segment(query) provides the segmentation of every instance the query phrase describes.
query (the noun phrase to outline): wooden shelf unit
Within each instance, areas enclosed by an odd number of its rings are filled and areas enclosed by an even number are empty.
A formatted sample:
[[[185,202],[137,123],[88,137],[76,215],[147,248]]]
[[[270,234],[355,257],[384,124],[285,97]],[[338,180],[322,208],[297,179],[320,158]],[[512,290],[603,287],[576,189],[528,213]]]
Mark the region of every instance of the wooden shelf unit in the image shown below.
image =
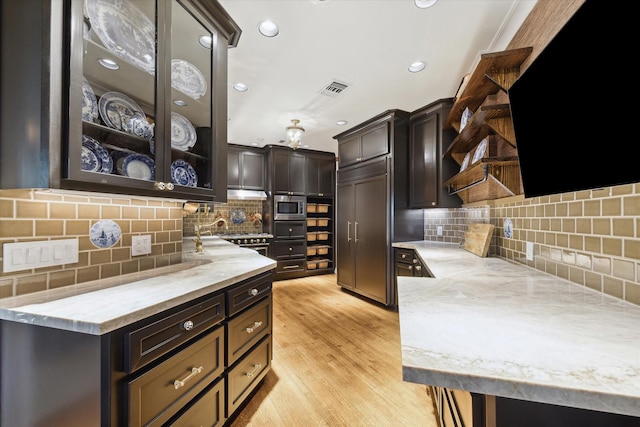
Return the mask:
[[[452,158],[461,166],[468,153],[474,154],[476,148],[481,141],[486,138],[488,147],[481,159],[475,162],[444,183],[450,194],[456,194],[466,203],[499,198],[522,194],[522,188],[515,136],[511,119],[508,90],[520,75],[520,66],[531,53],[533,48],[529,47],[483,54],[478,65],[469,78],[462,92],[455,101],[450,113],[444,124],[444,128],[454,128],[458,134],[444,154]],[[474,114],[461,131],[460,127],[462,114],[467,107]]]

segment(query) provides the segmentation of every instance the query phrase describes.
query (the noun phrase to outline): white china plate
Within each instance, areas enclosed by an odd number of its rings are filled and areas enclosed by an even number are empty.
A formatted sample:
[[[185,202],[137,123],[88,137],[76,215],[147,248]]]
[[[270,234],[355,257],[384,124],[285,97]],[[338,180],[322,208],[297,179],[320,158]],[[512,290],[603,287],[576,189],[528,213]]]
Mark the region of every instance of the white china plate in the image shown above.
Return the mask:
[[[83,91],[82,114],[82,120],[89,122],[97,122],[99,115],[97,100],[94,92],[88,81],[83,77],[82,93]]]
[[[124,131],[122,120],[122,116],[130,117],[137,116],[146,117],[144,112],[140,106],[132,99],[126,95],[119,92],[111,91],[103,94],[100,98],[98,105],[100,116],[107,126],[115,129]]]
[[[155,25],[132,1],[97,0],[86,0],[86,11],[90,19],[91,27],[105,47],[113,54],[140,69],[150,74],[155,75]]]
[[[113,168],[113,160],[108,151],[96,140],[86,135],[82,135],[82,170],[103,173],[111,173]],[[95,163],[92,162],[95,157]],[[91,154],[87,153],[88,150]]]
[[[244,223],[246,219],[246,215],[244,210],[238,208],[231,211],[231,220],[233,224],[240,224]]]
[[[121,228],[117,223],[111,220],[100,220],[91,227],[90,232],[90,240],[96,247],[103,248],[108,248],[114,246],[119,240],[121,236]]]
[[[206,93],[207,89],[207,83],[205,77],[196,66],[187,61],[179,59],[173,59],[171,63],[171,68],[172,72],[171,76],[172,80],[172,87],[180,91],[193,99],[198,99]]]
[[[141,154],[130,154],[124,158],[122,165],[122,169],[125,175],[125,176],[137,179],[148,180],[155,180],[155,164],[153,159],[148,156]]]
[[[464,171],[467,167],[469,163],[470,159],[470,152],[468,152],[464,158],[460,168],[460,172]]]
[[[187,161],[180,159],[173,161],[171,167],[171,174],[172,182],[179,185],[196,187],[197,183],[197,175],[195,169]]]
[[[175,112],[171,112],[171,146],[176,149],[181,151],[185,151],[191,148],[195,145],[197,137],[196,130],[189,120],[185,117]]]
[[[513,224],[511,219],[510,218],[506,218],[504,221],[504,236],[507,238],[511,238],[513,234]]]
[[[479,144],[476,148],[472,161],[472,164],[482,159],[485,153],[487,144],[487,138],[484,138]]]

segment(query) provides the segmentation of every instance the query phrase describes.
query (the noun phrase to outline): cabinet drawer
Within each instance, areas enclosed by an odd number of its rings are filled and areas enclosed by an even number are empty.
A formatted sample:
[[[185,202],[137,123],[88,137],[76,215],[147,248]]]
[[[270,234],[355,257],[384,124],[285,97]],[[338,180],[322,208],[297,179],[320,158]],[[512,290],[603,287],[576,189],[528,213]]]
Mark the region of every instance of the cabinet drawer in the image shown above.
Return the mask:
[[[239,406],[271,368],[272,352],[272,340],[270,334],[263,341],[248,354],[238,362],[236,366],[227,373],[227,417],[229,417]]]
[[[174,427],[208,426],[213,427],[222,426],[226,420],[225,413],[225,402],[224,398],[225,382],[223,378],[214,385],[205,391],[203,395],[197,398],[196,402],[190,406],[181,414],[167,425]]]
[[[303,240],[296,241],[292,241],[278,242],[272,243],[270,248],[272,256],[277,260],[285,260],[297,258],[304,258],[306,253],[306,249],[307,243]]]
[[[304,272],[305,270],[306,262],[305,257],[301,259],[292,260],[286,261],[278,261],[274,274],[277,277],[283,275],[287,275],[293,272]]]
[[[227,361],[227,366],[230,366],[244,354],[249,349],[263,337],[271,332],[272,326],[272,298],[270,296],[229,321],[227,325],[227,341],[226,345]]]
[[[275,229],[274,237],[276,240],[281,239],[304,239],[306,231],[305,221],[274,221],[274,231]]]
[[[228,315],[231,316],[271,293],[272,279],[273,275],[272,272],[268,272],[254,278],[231,289],[226,292],[227,298],[227,307]]]
[[[129,421],[128,425],[132,427],[145,426],[159,426],[165,423],[198,394],[204,390],[214,379],[222,374],[224,370],[224,327],[221,326],[175,355],[127,383],[127,397]]]
[[[217,295],[167,317],[125,334],[124,370],[130,373],[152,361],[202,332],[221,322],[225,316],[225,309],[224,292]]]

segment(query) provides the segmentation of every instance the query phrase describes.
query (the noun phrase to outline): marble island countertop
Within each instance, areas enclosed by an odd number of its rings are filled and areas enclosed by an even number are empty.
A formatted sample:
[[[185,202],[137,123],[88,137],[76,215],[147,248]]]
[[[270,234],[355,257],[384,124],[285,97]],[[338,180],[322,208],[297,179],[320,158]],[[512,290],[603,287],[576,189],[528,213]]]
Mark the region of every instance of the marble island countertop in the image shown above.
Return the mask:
[[[415,249],[434,276],[430,278],[398,277],[398,304],[404,381],[439,386],[484,394],[635,416],[640,416],[640,307],[531,268],[496,257],[481,258],[457,246],[419,241],[392,244],[396,247]]]
[[[184,238],[184,248],[181,264],[84,283],[0,300],[0,319],[32,324],[96,335],[104,334],[154,314],[219,290],[276,267],[276,262],[248,248],[242,248],[217,237],[203,237],[203,253],[196,253],[192,238]]]

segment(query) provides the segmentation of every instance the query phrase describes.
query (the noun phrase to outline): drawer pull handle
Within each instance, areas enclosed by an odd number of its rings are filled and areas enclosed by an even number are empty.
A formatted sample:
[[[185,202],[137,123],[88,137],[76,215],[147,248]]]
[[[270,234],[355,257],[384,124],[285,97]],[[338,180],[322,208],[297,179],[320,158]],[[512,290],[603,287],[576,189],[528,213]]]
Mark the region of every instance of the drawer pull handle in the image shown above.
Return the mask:
[[[198,367],[198,368],[194,367],[191,369],[191,373],[186,377],[182,380],[175,380],[174,383],[174,387],[176,390],[184,386],[186,382],[194,376],[201,372],[202,372],[203,368],[202,366]]]
[[[254,368],[251,372],[247,372],[246,375],[248,378],[252,378],[255,374],[255,373],[261,369],[262,365],[260,364],[256,364],[255,363]]]
[[[246,328],[246,332],[249,333],[253,333],[257,328],[261,327],[263,322],[262,321],[258,321],[253,323],[255,324],[251,327]]]
[[[251,296],[255,296],[258,295],[259,292],[258,289],[254,288],[253,287],[250,291],[249,289],[249,293]]]
[[[192,329],[193,329],[194,325],[193,321],[189,320],[183,323],[183,328],[188,331]]]

